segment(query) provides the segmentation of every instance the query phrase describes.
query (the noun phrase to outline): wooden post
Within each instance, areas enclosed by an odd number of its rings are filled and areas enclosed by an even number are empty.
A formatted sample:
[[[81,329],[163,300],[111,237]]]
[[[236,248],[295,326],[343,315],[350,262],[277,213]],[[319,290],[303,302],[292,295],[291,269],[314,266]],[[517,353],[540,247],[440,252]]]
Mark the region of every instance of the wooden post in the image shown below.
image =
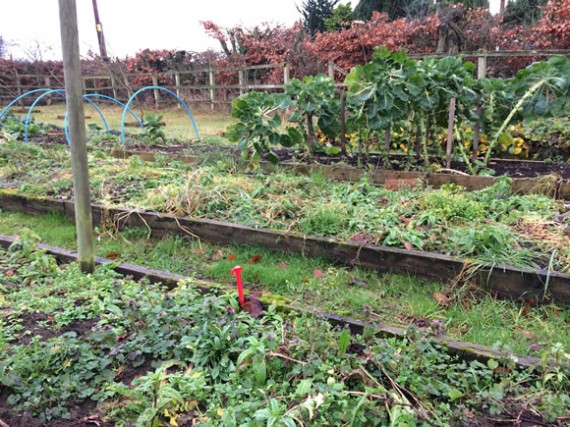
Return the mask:
[[[474,125],[473,142],[472,150],[472,154],[471,158],[474,163],[477,159],[477,153],[479,150],[480,135],[481,119],[482,111],[481,98],[481,94],[478,94],[476,101],[476,113],[479,117]]]
[[[44,84],[45,88],[51,88],[51,80],[49,76],[44,76]],[[47,105],[51,105],[52,101],[51,99],[51,95],[48,95],[47,98],[46,103]]]
[[[180,75],[178,71],[175,71],[174,75],[175,81],[175,88],[177,96],[180,98],[181,96],[180,87],[181,89],[180,80]],[[178,109],[181,109],[181,105],[178,101],[177,104]]]
[[[387,155],[389,154],[391,147],[391,126],[389,126],[385,129],[384,136],[384,147]]]
[[[328,63],[328,76],[334,80],[335,75],[334,72],[334,62],[331,60],[329,60]]]
[[[456,98],[452,97],[450,101],[449,109],[448,130],[447,144],[446,155],[446,167],[449,169],[451,165],[451,160],[453,139],[454,123],[456,104]]]
[[[239,87],[240,95],[240,96],[244,94],[245,92],[245,84],[244,71],[241,67],[238,72]]]
[[[20,77],[16,69],[16,78],[17,92],[17,96],[21,96],[23,94],[21,84]],[[20,99],[18,102],[18,105],[24,105],[23,100],[24,99]]]
[[[215,78],[214,71],[211,67],[208,69],[209,77],[209,93],[211,105],[211,110],[214,111],[215,109]]]
[[[117,90],[115,78],[112,71],[110,73],[110,77],[112,89],[113,96],[116,100],[117,98]]]
[[[154,97],[156,108],[157,106],[158,108],[160,99],[159,98],[159,93],[158,89],[154,89]],[[158,78],[156,74],[153,74],[152,77],[152,82],[153,86],[158,86]]]
[[[476,113],[479,117],[474,125],[473,141],[471,161],[475,162],[477,158],[477,153],[479,149],[482,107],[481,94],[478,93],[476,103]],[[479,79],[486,78],[487,58],[484,54],[483,56],[478,56],[477,77]]]
[[[290,68],[289,63],[285,63],[284,67],[283,67],[284,85],[286,85],[290,80]]]
[[[341,107],[340,116],[340,133],[341,151],[342,155],[347,156],[347,150],[346,127],[346,89],[341,87],[340,92]]]
[[[59,0],[59,11],[66,98],[69,131],[74,194],[76,228],[78,243],[78,259],[82,272],[89,273],[94,271],[94,259],[89,179],[89,173],[87,157],[83,96],[83,85],[81,75],[76,4],[76,0]]]
[[[487,61],[487,57],[488,56],[484,55],[482,56],[478,56],[477,63],[478,63],[477,70],[477,78],[480,79],[485,78],[486,76]]]

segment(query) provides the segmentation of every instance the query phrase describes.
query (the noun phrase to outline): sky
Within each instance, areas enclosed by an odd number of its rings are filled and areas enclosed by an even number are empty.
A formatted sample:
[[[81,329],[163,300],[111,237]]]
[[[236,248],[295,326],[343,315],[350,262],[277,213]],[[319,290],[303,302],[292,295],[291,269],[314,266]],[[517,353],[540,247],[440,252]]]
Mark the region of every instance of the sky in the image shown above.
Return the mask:
[[[145,49],[178,49],[192,51],[200,51],[211,49],[219,50],[219,43],[205,34],[200,22],[210,20],[223,27],[241,26],[250,27],[264,23],[290,25],[301,18],[295,6],[304,0],[117,0],[97,0],[100,19],[102,23],[108,54],[114,57],[134,56],[138,51]],[[61,47],[58,8],[58,0],[0,0],[0,5],[4,3],[0,17],[0,34],[8,44],[8,56],[26,59],[61,59]],[[79,33],[81,54],[85,56],[89,50],[99,53],[91,0],[77,0]],[[491,0],[491,10],[497,9],[499,0]],[[352,0],[352,7],[356,5],[359,0]]]

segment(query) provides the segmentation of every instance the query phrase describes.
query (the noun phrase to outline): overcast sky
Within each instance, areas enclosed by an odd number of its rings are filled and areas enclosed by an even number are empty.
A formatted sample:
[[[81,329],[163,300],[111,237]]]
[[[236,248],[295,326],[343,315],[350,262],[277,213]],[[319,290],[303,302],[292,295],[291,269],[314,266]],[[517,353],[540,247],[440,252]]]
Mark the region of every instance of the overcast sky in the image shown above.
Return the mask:
[[[302,0],[115,0],[97,0],[109,55],[121,57],[130,56],[143,49],[179,49],[193,51],[202,51],[210,48],[219,49],[218,42],[207,36],[199,22],[210,20],[222,26],[242,25],[248,28],[265,22],[289,25],[301,18],[295,4],[301,4]],[[14,58],[36,58],[40,51],[44,59],[61,58],[58,0],[0,0],[2,7],[0,15],[0,34],[8,44],[8,55],[12,54]],[[98,48],[91,0],[77,0],[81,52],[83,56],[90,49],[98,53]],[[496,6],[499,0],[491,0],[492,6]],[[359,0],[352,0],[352,7],[356,5]],[[343,4],[349,0],[341,0]]]

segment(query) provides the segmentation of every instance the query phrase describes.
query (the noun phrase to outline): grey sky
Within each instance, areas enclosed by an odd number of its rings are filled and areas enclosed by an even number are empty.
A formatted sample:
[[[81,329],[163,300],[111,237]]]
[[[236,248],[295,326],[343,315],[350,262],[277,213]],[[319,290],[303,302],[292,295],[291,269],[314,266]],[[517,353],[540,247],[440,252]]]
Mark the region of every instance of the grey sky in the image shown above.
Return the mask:
[[[209,48],[218,49],[218,43],[206,35],[199,21],[210,20],[222,26],[232,26],[239,24],[249,27],[265,22],[289,25],[301,18],[295,4],[301,4],[303,0],[209,0],[205,1],[189,0],[98,0],[100,18],[102,22],[108,48],[109,54],[120,57],[133,56],[136,52],[146,48],[155,49],[181,49],[193,51],[201,51]],[[0,17],[0,34],[8,43],[8,53],[17,58],[27,58],[41,51],[44,59],[60,58],[61,50],[57,0],[0,0],[3,5]],[[77,0],[81,51],[84,56],[89,49],[98,52],[91,0]],[[491,0],[492,6],[497,6],[498,0]],[[353,8],[359,0],[352,0]]]

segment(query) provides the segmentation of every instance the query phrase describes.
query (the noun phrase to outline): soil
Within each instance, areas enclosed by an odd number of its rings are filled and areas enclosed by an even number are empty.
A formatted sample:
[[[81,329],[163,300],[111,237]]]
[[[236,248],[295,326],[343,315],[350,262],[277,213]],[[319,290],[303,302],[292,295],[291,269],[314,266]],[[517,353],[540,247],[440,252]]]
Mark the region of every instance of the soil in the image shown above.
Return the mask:
[[[398,171],[421,171],[425,169],[423,159],[402,155],[391,155],[388,159],[388,168],[386,168],[386,157],[373,154],[359,158],[358,156],[349,156],[317,154],[310,159],[301,157],[295,157],[295,152],[288,150],[281,150],[277,152],[281,162],[288,161],[308,162],[326,165],[343,165],[355,167],[364,167],[370,169],[388,169]],[[563,163],[514,160],[492,159],[487,167],[495,172],[495,176],[506,175],[514,178],[535,177],[552,174],[557,174],[563,179],[570,179],[570,163]],[[468,173],[465,163],[452,161],[450,169]],[[440,159],[431,158],[431,162],[443,166]]]
[[[386,169],[398,171],[425,171],[424,161],[420,158],[404,155],[391,155],[387,160],[385,156],[374,154],[362,157],[337,155],[317,154],[310,158],[302,156],[293,150],[277,150],[276,152],[281,162],[294,161],[305,163],[315,163],[325,165],[342,165],[356,167],[364,167],[370,169]],[[570,163],[532,161],[499,159],[493,159],[488,165],[489,169],[493,170],[495,176],[506,175],[515,178],[531,178],[554,174],[563,179],[570,179]],[[219,154],[231,155],[237,158],[240,153],[235,147],[212,145],[206,145],[193,142],[173,141],[167,145],[130,144],[125,147],[129,150],[153,153],[176,154],[185,154],[198,157],[210,154],[221,155]],[[61,135],[41,135],[32,137],[33,142],[45,145],[51,145],[66,144],[65,136]],[[453,161],[450,168],[457,171],[468,173],[465,163]],[[441,159],[431,158],[431,162],[443,166]],[[110,144],[100,147],[108,149],[116,148],[115,145]]]

